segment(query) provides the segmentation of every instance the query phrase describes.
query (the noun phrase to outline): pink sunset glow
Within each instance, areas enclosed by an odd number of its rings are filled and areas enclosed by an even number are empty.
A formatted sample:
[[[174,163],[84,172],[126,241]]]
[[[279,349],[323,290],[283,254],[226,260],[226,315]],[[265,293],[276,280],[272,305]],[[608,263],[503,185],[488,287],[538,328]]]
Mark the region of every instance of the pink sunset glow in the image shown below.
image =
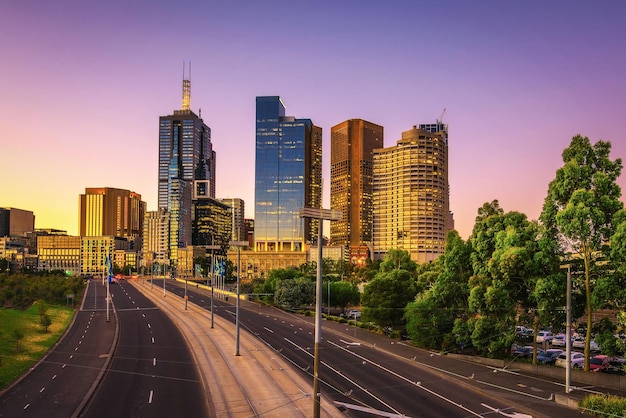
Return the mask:
[[[129,1],[94,2],[76,1],[41,2],[27,0],[0,5],[0,42],[4,56],[0,62],[0,168],[0,206],[34,211],[38,228],[66,229],[72,236],[78,234],[78,196],[88,187],[117,187],[140,193],[151,211],[157,209],[158,117],[181,107],[183,61],[192,62],[191,107],[212,129],[212,143],[217,155],[217,197],[239,197],[245,200],[247,216],[254,217],[255,96],[281,95],[291,116],[309,118],[324,130],[324,206],[328,208],[330,127],[348,118],[362,118],[385,127],[385,146],[391,146],[415,124],[434,122],[443,113],[450,132],[449,165],[450,196],[457,229],[463,238],[470,236],[477,210],[483,203],[498,199],[503,210],[524,212],[531,220],[539,216],[548,185],[562,164],[561,153],[575,134],[612,142],[612,159],[626,158],[626,55],[624,51],[626,2],[535,1],[515,2],[486,1],[392,2],[364,1],[269,2]],[[625,175],[618,182],[626,190]]]

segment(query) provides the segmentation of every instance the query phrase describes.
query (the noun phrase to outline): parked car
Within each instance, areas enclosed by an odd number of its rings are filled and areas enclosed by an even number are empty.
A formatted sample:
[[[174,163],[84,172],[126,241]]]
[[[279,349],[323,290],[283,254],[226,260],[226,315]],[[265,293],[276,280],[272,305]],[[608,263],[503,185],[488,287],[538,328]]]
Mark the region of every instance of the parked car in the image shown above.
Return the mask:
[[[542,330],[537,333],[536,342],[538,343],[549,342],[554,338],[553,334],[550,331]]]
[[[350,310],[347,315],[348,318],[359,319],[360,319],[361,315],[361,312],[358,310]]]
[[[564,351],[560,349],[550,349],[540,354],[538,354],[537,359],[538,363],[541,363],[550,365],[554,365],[556,360],[558,356],[565,352]]]
[[[608,368],[609,364],[609,357],[605,355],[597,355],[590,358],[589,369],[593,372],[600,372],[604,371]]]
[[[577,352],[571,352],[571,368],[584,368],[584,360],[585,358],[583,353]],[[567,356],[565,352],[562,352],[557,358],[555,362],[555,366],[562,367],[566,367],[567,361]]]
[[[585,347],[585,339],[581,337],[575,337],[572,342],[572,346],[575,348],[584,349]],[[591,340],[590,343],[590,350],[593,351],[600,351],[600,348],[597,343],[593,340]]]
[[[512,354],[518,358],[532,358],[533,354],[533,346],[519,346],[521,347],[517,347],[513,352],[514,353]],[[537,350],[538,355],[544,353],[542,352],[544,351],[539,348]]]
[[[566,345],[566,335],[562,333],[560,333],[555,335],[550,344],[554,347],[565,347]]]

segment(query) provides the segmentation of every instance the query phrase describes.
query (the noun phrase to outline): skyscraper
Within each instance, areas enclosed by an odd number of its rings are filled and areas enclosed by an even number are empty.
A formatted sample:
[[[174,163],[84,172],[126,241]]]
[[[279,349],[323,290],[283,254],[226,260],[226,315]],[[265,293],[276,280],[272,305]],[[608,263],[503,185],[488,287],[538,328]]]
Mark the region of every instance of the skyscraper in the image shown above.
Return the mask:
[[[255,250],[260,251],[278,252],[303,251],[305,242],[315,240],[317,236],[318,221],[300,217],[299,212],[302,207],[310,207],[321,208],[322,129],[314,125],[310,119],[297,119],[292,116],[285,116],[285,106],[280,97],[276,96],[256,97],[256,156],[255,179]]]
[[[79,199],[80,213],[80,223],[79,228],[80,236],[112,236],[129,238],[131,242],[136,238],[141,237],[143,232],[143,222],[145,214],[146,205],[139,194],[128,190],[106,187],[99,188],[86,188],[85,193],[80,195]]]
[[[342,219],[331,223],[330,232],[332,245],[341,245],[347,248],[350,261],[355,264],[363,263],[369,255],[368,250],[372,243],[373,209],[373,153],[374,149],[383,147],[383,127],[361,119],[351,119],[331,127],[331,162],[330,166],[331,176],[330,180],[331,186],[330,196],[332,209],[341,211]]]
[[[159,154],[158,207],[169,212],[170,225],[169,232],[169,259],[172,264],[176,266],[177,254],[177,249],[192,244],[192,200],[195,195],[215,198],[215,178],[216,156],[212,148],[210,128],[204,123],[200,116],[190,110],[190,81],[183,76],[183,97],[181,110],[175,110],[172,115],[159,117]]]
[[[374,202],[374,259],[382,259],[389,249],[403,249],[408,251],[412,260],[421,263],[432,261],[444,252],[446,234],[455,227],[449,209],[448,158],[448,127],[438,121],[437,124],[415,126],[410,130],[402,133],[402,138],[392,147],[374,150],[374,169],[373,180]]]

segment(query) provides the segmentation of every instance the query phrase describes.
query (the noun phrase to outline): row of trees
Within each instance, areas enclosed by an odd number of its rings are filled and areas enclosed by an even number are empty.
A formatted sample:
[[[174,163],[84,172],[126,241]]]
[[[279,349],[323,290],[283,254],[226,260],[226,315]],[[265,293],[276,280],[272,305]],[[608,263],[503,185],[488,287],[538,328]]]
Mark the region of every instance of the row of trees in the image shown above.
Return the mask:
[[[604,308],[621,310],[626,302],[625,272],[626,250],[626,213],[616,181],[622,170],[621,159],[610,161],[610,142],[600,141],[593,146],[588,138],[576,136],[562,154],[564,164],[550,184],[539,221],[529,221],[524,213],[503,211],[497,200],[485,204],[479,209],[472,235],[464,242],[454,230],[449,234],[444,256],[427,266],[413,266],[402,253],[390,253],[373,281],[365,287],[363,316],[382,325],[405,327],[412,340],[421,346],[434,349],[449,350],[469,345],[482,354],[501,357],[513,343],[515,325],[520,322],[532,325],[536,332],[539,327],[552,326],[558,329],[564,327],[566,296],[566,265],[570,266],[573,276],[573,318],[586,317],[586,370],[588,370],[589,348],[593,329],[592,312]],[[605,342],[616,341],[605,321],[602,328]]]
[[[20,273],[12,274],[0,273],[0,307],[21,308],[26,308],[39,300],[43,303],[54,305],[62,305],[66,303],[67,294],[75,294],[78,298],[84,288],[83,280],[79,277],[67,276],[61,272],[50,272],[52,273],[30,274]]]
[[[258,281],[252,284],[251,292],[257,294],[266,301],[282,308],[292,310],[315,304],[315,282],[316,274],[315,263],[307,263],[299,269],[277,269],[269,272],[267,279]],[[357,306],[360,302],[360,295],[357,285],[352,282],[342,280],[337,274],[329,273],[324,278],[323,288],[325,289],[322,302],[325,306],[337,308],[344,310],[350,306]],[[325,260],[326,265],[330,266],[331,260]]]

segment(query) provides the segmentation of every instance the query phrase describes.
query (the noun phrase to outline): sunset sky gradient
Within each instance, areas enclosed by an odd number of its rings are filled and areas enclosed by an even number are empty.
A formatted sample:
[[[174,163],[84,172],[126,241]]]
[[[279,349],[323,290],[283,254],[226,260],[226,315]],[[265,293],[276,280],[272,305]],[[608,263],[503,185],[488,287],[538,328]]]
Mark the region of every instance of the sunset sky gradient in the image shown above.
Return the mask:
[[[384,146],[391,146],[416,123],[432,123],[446,110],[443,121],[449,125],[450,200],[458,231],[465,240],[470,235],[478,207],[497,198],[505,211],[520,211],[537,220],[550,182],[562,163],[561,154],[575,134],[613,142],[611,159],[626,158],[626,1],[390,1],[348,0],[322,1],[64,1],[24,0],[0,4],[0,173],[0,206],[34,211],[37,228],[59,228],[78,235],[78,196],[88,187],[116,187],[140,193],[151,211],[157,206],[158,118],[181,107],[183,61],[191,62],[191,108],[212,128],[212,143],[217,155],[217,197],[239,197],[245,200],[247,218],[254,215],[255,96],[281,95],[291,116],[311,119],[324,132],[324,207],[329,207],[330,127],[349,118],[362,118],[385,127]],[[618,181],[626,191],[626,172]]]

